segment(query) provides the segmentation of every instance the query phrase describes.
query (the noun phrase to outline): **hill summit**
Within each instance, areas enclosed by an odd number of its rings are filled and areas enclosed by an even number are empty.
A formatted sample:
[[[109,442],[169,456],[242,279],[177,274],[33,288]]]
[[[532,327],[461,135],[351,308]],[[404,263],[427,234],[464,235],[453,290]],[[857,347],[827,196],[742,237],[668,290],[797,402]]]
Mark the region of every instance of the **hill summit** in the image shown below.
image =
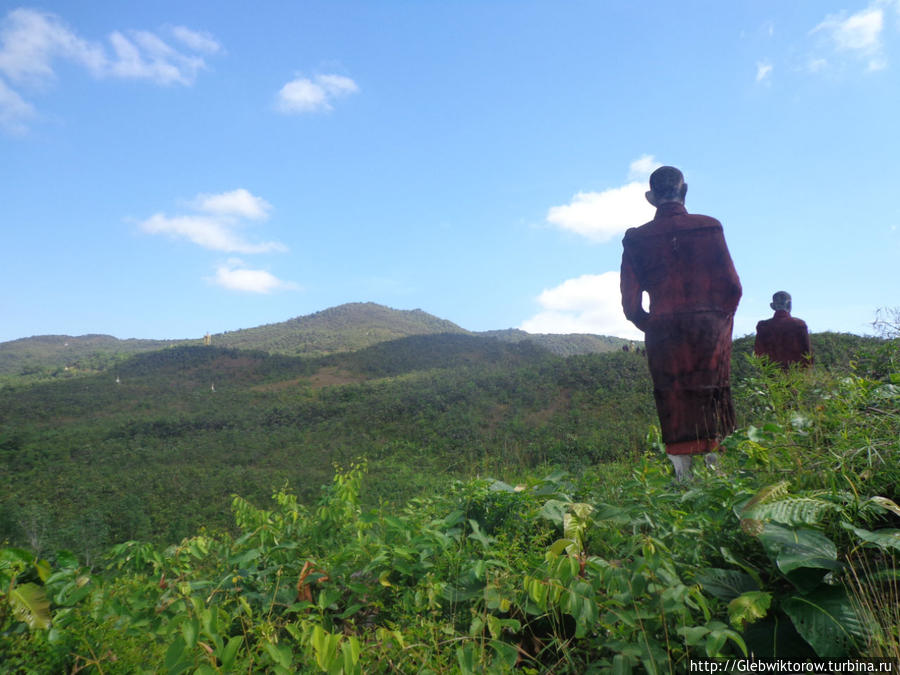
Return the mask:
[[[314,355],[362,349],[383,342],[412,336],[448,333],[470,333],[452,322],[438,318],[419,309],[409,310],[396,310],[373,302],[344,304],[304,316],[296,317],[287,321],[213,335],[212,343],[219,346],[244,349],[255,349],[287,355]]]

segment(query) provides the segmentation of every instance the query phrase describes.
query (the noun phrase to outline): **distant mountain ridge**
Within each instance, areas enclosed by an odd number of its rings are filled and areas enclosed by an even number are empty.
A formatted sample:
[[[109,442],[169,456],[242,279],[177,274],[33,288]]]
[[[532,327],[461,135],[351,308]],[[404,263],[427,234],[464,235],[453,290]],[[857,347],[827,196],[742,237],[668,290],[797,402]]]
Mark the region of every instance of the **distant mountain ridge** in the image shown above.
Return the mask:
[[[318,356],[362,350],[384,343],[419,336],[464,335],[510,343],[532,342],[536,346],[561,356],[605,352],[619,349],[630,341],[614,337],[584,334],[565,335],[532,334],[516,329],[475,332],[467,330],[450,321],[436,317],[420,309],[397,310],[374,302],[344,304],[282,322],[210,335],[210,342],[213,346],[245,350],[254,350],[289,356]],[[90,334],[81,336],[53,335],[36,336],[0,343],[0,377],[38,379],[68,376],[107,369],[131,355],[182,345],[203,345],[204,338],[164,340],[120,339],[108,335]],[[441,342],[434,342],[434,348],[439,349]]]

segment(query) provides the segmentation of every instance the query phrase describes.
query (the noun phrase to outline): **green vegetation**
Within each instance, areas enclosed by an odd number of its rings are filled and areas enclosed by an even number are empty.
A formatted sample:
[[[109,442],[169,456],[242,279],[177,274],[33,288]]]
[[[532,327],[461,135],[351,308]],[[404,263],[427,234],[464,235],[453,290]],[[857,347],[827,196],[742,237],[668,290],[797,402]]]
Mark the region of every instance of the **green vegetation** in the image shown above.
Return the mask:
[[[161,349],[177,343],[173,341],[149,340],[119,340],[109,335],[86,335],[77,337],[61,335],[45,335],[0,343],[0,389],[6,384],[21,384],[51,379],[70,378],[106,370],[133,354]]]
[[[101,374],[0,389],[0,660],[7,672],[176,673],[521,672],[525,673],[686,672],[689,659],[708,656],[887,656],[900,663],[897,554],[900,547],[900,371],[896,341],[827,334],[814,336],[815,370],[784,372],[749,356],[752,338],[735,343],[734,390],[741,426],[727,441],[720,474],[700,470],[693,484],[677,486],[653,432],[655,417],[644,357],[629,351],[559,357],[534,344],[452,333],[412,336],[347,353],[304,358],[226,348],[181,346],[134,356]]]
[[[92,557],[113,543],[134,537],[159,542],[177,540],[202,526],[226,528],[232,523],[227,508],[232,492],[256,501],[267,498],[273,486],[290,485],[305,503],[316,500],[321,485],[330,482],[334,465],[362,457],[370,459],[370,483],[364,498],[370,506],[384,499],[396,504],[437,486],[451,476],[463,477],[495,472],[498,466],[533,467],[550,461],[574,470],[620,454],[640,451],[654,412],[645,363],[639,355],[619,352],[559,359],[527,342],[513,344],[459,333],[405,338],[355,352],[305,359],[213,347],[185,346],[141,354],[119,364],[114,372],[0,390],[0,537],[41,550],[68,548]]]
[[[215,345],[245,349],[260,349],[268,352],[289,355],[315,355],[360,349],[379,343],[413,335],[422,335],[444,333],[467,333],[464,329],[451,322],[437,318],[421,310],[395,310],[373,303],[350,303],[284,322],[214,335],[212,340]]]

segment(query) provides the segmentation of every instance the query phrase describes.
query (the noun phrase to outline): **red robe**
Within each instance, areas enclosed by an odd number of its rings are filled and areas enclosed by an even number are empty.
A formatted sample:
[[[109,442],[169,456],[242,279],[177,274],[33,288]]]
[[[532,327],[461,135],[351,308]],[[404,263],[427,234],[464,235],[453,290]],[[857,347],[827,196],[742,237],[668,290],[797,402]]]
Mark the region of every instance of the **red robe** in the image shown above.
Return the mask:
[[[623,240],[623,254],[620,279],[624,313],[645,335],[645,343],[663,440],[667,445],[684,444],[672,454],[705,452],[709,445],[688,442],[722,439],[734,429],[734,411],[730,388],[730,365],[733,319],[742,291],[719,221],[706,216],[688,214],[682,204],[670,201],[658,207],[654,220],[640,227],[628,229]],[[650,298],[649,313],[640,306],[644,290]]]
[[[780,364],[783,369],[787,369],[792,363],[799,363],[804,367],[812,364],[812,359],[809,332],[806,324],[803,320],[791,317],[790,313],[785,310],[776,310],[772,319],[759,321],[756,328],[757,332],[754,349],[755,355],[767,355],[772,361]]]

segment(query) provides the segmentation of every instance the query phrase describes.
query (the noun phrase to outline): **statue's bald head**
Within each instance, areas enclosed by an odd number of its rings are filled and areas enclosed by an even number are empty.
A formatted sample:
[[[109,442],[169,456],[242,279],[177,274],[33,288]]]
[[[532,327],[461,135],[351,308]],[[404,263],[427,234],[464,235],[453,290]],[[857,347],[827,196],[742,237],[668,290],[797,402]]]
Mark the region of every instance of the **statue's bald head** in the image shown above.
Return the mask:
[[[775,310],[784,310],[790,312],[792,305],[791,295],[785,291],[779,291],[774,293],[772,303],[770,303],[770,307]]]
[[[654,171],[650,177],[650,191],[646,193],[647,199],[652,205],[657,206],[666,202],[676,202],[683,203],[687,189],[682,172],[677,168],[670,166],[662,166]]]

